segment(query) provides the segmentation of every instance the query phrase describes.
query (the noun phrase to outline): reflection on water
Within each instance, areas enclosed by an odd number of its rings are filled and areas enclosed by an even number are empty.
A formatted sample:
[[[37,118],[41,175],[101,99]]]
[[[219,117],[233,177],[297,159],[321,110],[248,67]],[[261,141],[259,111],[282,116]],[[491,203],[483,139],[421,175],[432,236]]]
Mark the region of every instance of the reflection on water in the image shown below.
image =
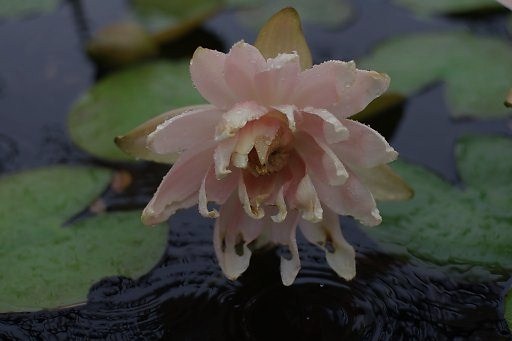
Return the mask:
[[[442,268],[397,260],[375,250],[375,246],[348,221],[344,221],[344,232],[351,243],[356,245],[358,276],[349,283],[341,279],[326,265],[322,251],[301,240],[299,244],[303,267],[294,286],[283,287],[279,273],[279,258],[271,251],[255,255],[247,272],[236,283],[226,280],[216,263],[211,242],[211,220],[199,219],[194,208],[177,214],[171,221],[170,244],[161,262],[149,275],[137,281],[116,277],[106,279],[96,284],[90,293],[88,305],[57,312],[8,314],[0,316],[0,337],[23,339],[30,337],[53,338],[71,338],[126,339],[163,337],[172,340],[294,340],[387,339],[462,339],[503,340],[511,337],[501,313],[503,285],[498,277],[475,281],[468,274],[451,272]]]

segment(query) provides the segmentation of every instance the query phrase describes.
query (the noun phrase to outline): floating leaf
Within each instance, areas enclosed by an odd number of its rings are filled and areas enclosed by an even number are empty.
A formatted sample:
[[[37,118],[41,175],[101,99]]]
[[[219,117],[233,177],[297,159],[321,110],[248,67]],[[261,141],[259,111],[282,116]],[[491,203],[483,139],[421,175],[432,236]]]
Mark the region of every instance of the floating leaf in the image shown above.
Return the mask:
[[[166,228],[147,229],[142,226],[138,212],[124,213],[111,213],[84,220],[70,226],[61,226],[65,221],[88,205],[106,186],[110,177],[110,172],[98,168],[63,166],[54,166],[0,178],[0,238],[2,245],[0,252],[0,312],[34,310],[59,307],[75,304],[85,300],[90,286],[105,276],[120,275],[133,277],[144,274],[157,262],[166,246]]]
[[[20,17],[33,14],[49,12],[53,11],[56,7],[58,3],[58,0],[0,0],[0,18],[5,17]]]
[[[123,134],[153,117],[175,108],[205,102],[191,84],[189,72],[189,63],[185,61],[179,62],[173,62],[159,61],[119,72],[108,77],[98,83],[75,105],[70,114],[69,121],[70,134],[74,142],[88,152],[99,157],[116,160],[132,160],[132,158],[122,152],[114,143],[114,137]]]
[[[404,6],[421,15],[427,14],[464,14],[474,12],[480,12],[499,9],[502,7],[496,0],[427,0],[429,1],[421,0],[394,0],[395,3]]]
[[[295,9],[288,7],[280,11],[271,17],[261,29],[256,40],[255,45],[260,51],[265,58],[274,58],[280,53],[288,53],[297,52],[300,59],[302,69],[306,69],[312,67],[312,59],[310,51],[302,30],[300,17]]]
[[[278,0],[274,1],[266,0],[251,2],[251,3],[243,1],[238,2],[244,7],[237,13],[240,23],[255,29],[259,29],[273,14],[286,7],[292,7],[296,9],[303,21],[309,23],[330,28],[334,28],[348,21],[352,15],[352,7],[344,0],[320,0],[316,1],[304,0]],[[231,0],[232,5],[237,3]]]
[[[132,0],[133,9],[135,13],[145,27],[152,33],[156,41],[163,42],[178,38],[197,27],[205,20],[221,8],[223,4],[223,0],[196,0],[180,1],[158,0]]]
[[[512,140],[500,137],[466,137],[459,142],[456,150],[459,172],[465,185],[464,189],[456,188],[423,168],[404,163],[397,163],[395,169],[414,189],[415,197],[408,202],[392,203],[382,203],[380,206],[383,222],[381,226],[367,230],[369,234],[379,241],[389,251],[401,254],[412,254],[420,258],[442,264],[451,263],[477,264],[494,268],[510,270],[512,269],[512,202]]]
[[[512,83],[512,45],[507,42],[492,38],[479,37],[463,32],[438,32],[440,33],[418,34],[390,40],[375,50],[371,56],[364,59],[360,65],[370,68],[384,71],[391,76],[391,91],[406,94],[412,94],[437,81],[442,81],[446,82],[447,99],[454,117],[467,116],[485,118],[493,118],[506,116],[510,111],[503,106],[503,102]]]

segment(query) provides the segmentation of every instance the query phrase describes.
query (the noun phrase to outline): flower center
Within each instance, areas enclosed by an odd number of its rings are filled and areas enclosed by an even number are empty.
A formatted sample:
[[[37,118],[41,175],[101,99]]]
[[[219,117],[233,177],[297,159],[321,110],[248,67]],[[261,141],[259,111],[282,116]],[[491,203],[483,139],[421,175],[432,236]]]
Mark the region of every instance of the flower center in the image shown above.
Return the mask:
[[[272,141],[268,149],[267,154],[263,162],[258,155],[256,148],[253,148],[248,155],[248,170],[255,176],[262,176],[271,174],[279,171],[287,165],[293,140],[293,135],[287,126],[281,126],[278,131],[275,137]]]

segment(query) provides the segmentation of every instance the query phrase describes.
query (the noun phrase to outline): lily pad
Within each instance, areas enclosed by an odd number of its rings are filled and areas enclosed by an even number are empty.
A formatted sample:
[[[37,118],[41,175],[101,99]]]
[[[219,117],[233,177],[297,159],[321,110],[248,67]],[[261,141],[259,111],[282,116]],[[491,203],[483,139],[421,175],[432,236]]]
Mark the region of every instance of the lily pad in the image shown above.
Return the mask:
[[[20,17],[34,14],[50,12],[52,11],[57,7],[59,0],[0,0],[0,18],[7,17]]]
[[[366,231],[390,252],[404,255],[411,254],[419,258],[441,264],[475,264],[494,269],[511,271],[512,267],[512,185],[510,178],[512,171],[512,140],[502,137],[467,137],[460,140],[456,149],[456,156],[460,175],[464,184],[464,189],[453,186],[426,169],[406,163],[397,163],[394,169],[415,189],[415,197],[407,202],[379,204],[383,220],[383,225]]]
[[[197,27],[205,20],[223,7],[224,1],[220,0],[194,0],[180,1],[158,0],[132,0],[131,2],[135,13],[137,17],[149,32],[153,33],[155,39],[160,42],[175,39],[187,33],[191,30]]]
[[[98,157],[115,160],[134,160],[119,150],[113,141],[115,136],[123,134],[153,117],[175,108],[193,104],[199,104],[205,102],[194,88],[190,79],[188,61],[172,62],[158,61],[122,71],[108,77],[93,86],[72,108],[69,118],[69,127],[72,140],[79,146],[88,152]]]
[[[254,29],[259,29],[273,14],[286,7],[292,7],[296,9],[304,23],[309,23],[327,28],[336,28],[347,22],[351,18],[353,14],[352,8],[346,0],[320,0],[316,1],[304,0],[278,0],[274,1],[268,0],[260,0],[241,7],[237,14],[240,23]]]
[[[417,34],[389,40],[374,51],[372,55],[364,59],[359,65],[373,69],[384,70],[390,75],[392,80],[390,90],[407,95],[413,94],[438,81],[444,81],[446,85],[446,95],[448,104],[454,117],[496,118],[505,116],[511,112],[504,107],[503,102],[512,84],[512,45],[508,42],[493,38],[482,37],[463,32],[437,32],[439,33]]]
[[[166,244],[166,228],[147,229],[142,226],[138,212],[111,213],[84,220],[70,226],[62,226],[65,221],[88,205],[107,185],[111,176],[110,172],[100,168],[64,166],[54,166],[0,178],[0,238],[2,245],[0,252],[0,312],[23,311],[66,306],[85,301],[90,285],[106,276],[119,275],[132,277],[142,275],[151,269],[161,256]]]
[[[421,0],[394,0],[395,3],[406,7],[418,14],[422,15],[427,14],[427,15],[436,14],[465,14],[475,12],[480,12],[498,9],[502,7],[496,0],[427,0],[429,1]]]

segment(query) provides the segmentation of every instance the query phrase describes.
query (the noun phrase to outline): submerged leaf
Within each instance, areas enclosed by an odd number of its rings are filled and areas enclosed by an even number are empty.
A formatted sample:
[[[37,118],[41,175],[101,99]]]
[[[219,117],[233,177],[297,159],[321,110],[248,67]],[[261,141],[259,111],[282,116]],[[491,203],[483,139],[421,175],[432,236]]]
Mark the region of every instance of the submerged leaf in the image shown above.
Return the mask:
[[[53,11],[56,8],[59,1],[57,0],[0,0],[0,18],[5,17],[18,17],[35,14],[49,12]]]
[[[71,136],[74,142],[89,153],[102,158],[117,160],[127,160],[133,159],[118,149],[114,142],[114,137],[123,134],[146,121],[166,111],[191,104],[205,102],[191,84],[189,72],[189,63],[184,61],[176,62],[159,61],[125,70],[109,76],[92,87],[75,105],[72,109],[69,118],[69,127]]]
[[[459,171],[466,188],[462,190],[447,183],[432,173],[420,167],[397,162],[395,168],[415,190],[415,198],[407,202],[381,204],[380,208],[383,221],[381,226],[366,231],[389,251],[401,254],[411,254],[420,258],[443,264],[451,263],[474,264],[510,271],[512,267],[512,211],[512,185],[509,178],[512,173],[512,140],[501,137],[468,137],[461,140],[456,147]]]
[[[466,116],[484,118],[504,117],[511,112],[503,106],[503,100],[511,86],[512,78],[512,47],[509,43],[493,38],[478,37],[468,33],[460,32],[438,32],[440,33],[416,34],[394,39],[388,41],[374,51],[372,55],[364,59],[361,64],[367,67],[384,70],[392,77],[390,91],[406,94],[412,94],[438,81],[446,82],[447,99],[454,117]]]
[[[138,212],[128,213],[111,213],[84,220],[70,226],[63,226],[64,222],[91,203],[108,184],[111,173],[101,168],[66,166],[55,166],[12,175],[0,178],[0,238],[2,245],[0,252],[0,312],[35,310],[67,306],[84,301],[91,285],[102,278],[110,275],[138,276],[144,274],[159,260],[166,243],[166,228],[148,230],[141,225]]]
[[[462,14],[500,9],[501,7],[496,0],[427,0],[429,1],[421,0],[394,0],[395,3],[406,7],[419,14]]]
[[[273,15],[261,29],[254,45],[257,47],[265,58],[271,58],[275,57],[280,53],[291,53],[295,51],[299,56],[302,69],[306,69],[312,67],[312,59],[311,54],[302,30],[301,23],[299,15],[295,9],[288,7]]]

